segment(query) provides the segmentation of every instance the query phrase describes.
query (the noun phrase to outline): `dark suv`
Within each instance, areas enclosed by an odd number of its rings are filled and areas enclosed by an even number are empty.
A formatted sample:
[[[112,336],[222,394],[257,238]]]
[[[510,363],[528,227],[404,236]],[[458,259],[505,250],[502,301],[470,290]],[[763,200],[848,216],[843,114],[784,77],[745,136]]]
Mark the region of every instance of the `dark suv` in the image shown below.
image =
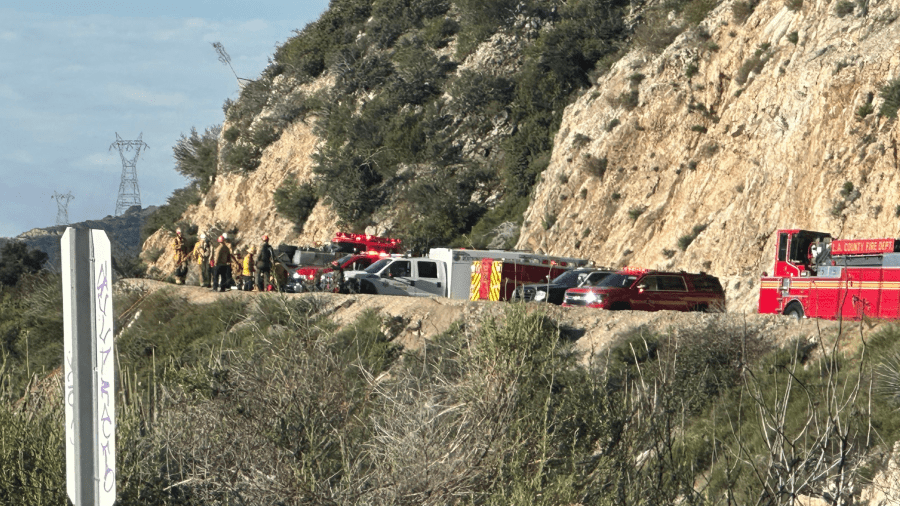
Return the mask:
[[[616,310],[628,309],[650,311],[666,310],[687,311],[724,312],[725,308],[724,290],[716,277],[704,273],[666,272],[646,270],[626,270],[606,277],[594,286],[573,288],[566,291],[563,306],[584,306]]]
[[[566,290],[570,288],[595,284],[614,272],[606,270],[580,268],[564,272],[547,283],[539,283],[523,285],[513,294],[511,301],[523,300],[527,302],[533,301],[538,302],[547,302],[558,305],[562,304]]]

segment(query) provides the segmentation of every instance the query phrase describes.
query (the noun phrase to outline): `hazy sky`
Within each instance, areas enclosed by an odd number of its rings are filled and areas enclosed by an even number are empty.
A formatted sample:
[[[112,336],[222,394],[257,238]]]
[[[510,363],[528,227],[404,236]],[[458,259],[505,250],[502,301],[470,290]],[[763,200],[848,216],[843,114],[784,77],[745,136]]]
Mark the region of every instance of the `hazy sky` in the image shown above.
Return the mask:
[[[241,1],[150,1],[144,2],[3,0],[0,4],[0,199],[0,236],[13,237],[32,228],[56,225],[57,209],[53,191],[75,195],[68,207],[70,223],[114,214],[123,165],[117,151],[108,150],[118,134],[126,140],[141,138],[149,146],[136,161],[142,206],[163,204],[172,191],[187,184],[173,169],[172,147],[182,133],[188,134],[192,126],[200,131],[223,121],[222,103],[228,98],[237,99],[239,89],[230,69],[218,61],[212,42],[222,42],[239,77],[254,78],[266,67],[277,46],[326,10],[328,0],[277,1],[273,0]]]

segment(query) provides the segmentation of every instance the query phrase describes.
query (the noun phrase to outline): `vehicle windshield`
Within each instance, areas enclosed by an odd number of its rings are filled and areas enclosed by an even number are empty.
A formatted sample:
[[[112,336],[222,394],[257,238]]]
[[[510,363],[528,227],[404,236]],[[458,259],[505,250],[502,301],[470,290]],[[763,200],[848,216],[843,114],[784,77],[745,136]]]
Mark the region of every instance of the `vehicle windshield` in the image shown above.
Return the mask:
[[[338,264],[342,266],[346,263],[350,261],[355,255],[350,254],[352,255],[347,255],[337,260]]]
[[[391,262],[391,259],[382,259],[376,262],[365,269],[364,268],[364,272],[374,274],[382,270],[385,266]]]
[[[611,274],[593,285],[594,286],[600,288],[626,288],[632,285],[637,279],[637,275],[617,274]]]
[[[570,285],[574,286],[577,282],[580,273],[573,270],[568,271],[564,272],[552,280],[552,284]]]
[[[601,281],[609,276],[614,273],[600,271],[587,274],[578,286],[580,287],[587,286],[597,286]]]

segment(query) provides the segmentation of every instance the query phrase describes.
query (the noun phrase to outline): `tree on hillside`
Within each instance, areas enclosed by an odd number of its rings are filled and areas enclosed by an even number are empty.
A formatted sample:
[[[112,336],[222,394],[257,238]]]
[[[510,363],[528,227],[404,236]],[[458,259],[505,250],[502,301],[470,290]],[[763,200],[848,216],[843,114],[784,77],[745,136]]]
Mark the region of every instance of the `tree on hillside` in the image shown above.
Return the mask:
[[[27,273],[31,274],[36,273],[41,270],[48,257],[46,253],[37,249],[33,249],[29,251],[27,245],[19,240],[5,244],[0,252],[0,285],[13,286],[17,284],[19,279],[22,275]]]

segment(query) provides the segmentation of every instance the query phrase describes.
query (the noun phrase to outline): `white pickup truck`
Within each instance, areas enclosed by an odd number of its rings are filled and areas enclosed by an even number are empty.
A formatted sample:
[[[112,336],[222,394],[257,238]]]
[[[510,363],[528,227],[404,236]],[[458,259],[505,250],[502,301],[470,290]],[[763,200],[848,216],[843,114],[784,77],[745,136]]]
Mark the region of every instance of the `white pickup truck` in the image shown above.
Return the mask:
[[[563,261],[570,268],[585,264],[584,260],[542,256],[524,252],[515,252],[495,250],[473,250],[442,248],[431,248],[428,257],[394,257],[381,259],[362,271],[345,271],[345,281],[361,293],[389,295],[424,296],[434,296],[465,300],[469,300],[472,283],[473,261],[485,258],[503,259],[507,261],[533,265],[550,264],[549,259]]]

